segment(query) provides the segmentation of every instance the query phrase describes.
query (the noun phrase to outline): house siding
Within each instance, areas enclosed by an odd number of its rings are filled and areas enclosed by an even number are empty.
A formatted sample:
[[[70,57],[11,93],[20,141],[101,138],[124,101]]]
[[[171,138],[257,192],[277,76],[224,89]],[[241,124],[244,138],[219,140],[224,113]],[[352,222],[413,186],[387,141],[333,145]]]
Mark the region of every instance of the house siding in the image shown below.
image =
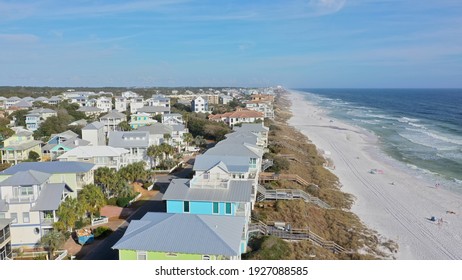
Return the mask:
[[[225,214],[226,202],[219,202],[219,214],[213,214],[213,202],[203,201],[190,201],[190,209],[189,213],[192,214],[218,215],[230,215],[234,216],[236,212],[236,203],[231,203],[231,214]],[[167,201],[167,213],[183,213],[183,201]]]
[[[157,252],[147,251],[147,259],[150,260],[202,260],[203,256],[202,254],[195,254],[175,253],[161,252]],[[133,250],[119,250],[119,260],[137,260],[137,251]],[[211,260],[218,260],[226,258],[222,256],[210,255],[209,256]]]

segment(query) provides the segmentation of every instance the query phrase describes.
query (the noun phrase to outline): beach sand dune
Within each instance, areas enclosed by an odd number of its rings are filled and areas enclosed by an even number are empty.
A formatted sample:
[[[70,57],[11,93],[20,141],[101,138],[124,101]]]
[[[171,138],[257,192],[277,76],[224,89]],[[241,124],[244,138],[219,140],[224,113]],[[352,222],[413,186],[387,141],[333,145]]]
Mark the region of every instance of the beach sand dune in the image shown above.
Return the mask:
[[[305,100],[303,95],[292,91],[290,97],[293,116],[288,122],[308,137],[318,148],[323,150],[334,163],[332,172],[338,176],[342,187],[342,191],[353,194],[356,198],[352,211],[357,214],[368,227],[377,231],[383,236],[397,242],[400,250],[394,255],[398,259],[462,259],[462,196],[441,188],[436,188],[434,183],[414,176],[404,168],[397,168],[393,161],[385,155],[378,149],[377,140],[375,136],[361,128],[353,126],[327,116],[322,110]]]

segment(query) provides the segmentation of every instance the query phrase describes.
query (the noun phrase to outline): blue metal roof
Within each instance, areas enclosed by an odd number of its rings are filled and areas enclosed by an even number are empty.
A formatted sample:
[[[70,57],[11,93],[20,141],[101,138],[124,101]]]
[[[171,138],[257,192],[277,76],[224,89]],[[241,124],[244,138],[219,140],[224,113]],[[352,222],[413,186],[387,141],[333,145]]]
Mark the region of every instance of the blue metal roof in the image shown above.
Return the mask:
[[[23,162],[13,166],[1,172],[0,171],[0,175],[12,175],[18,172],[24,171],[33,170],[41,172],[53,174],[66,173],[83,173],[87,172],[92,169],[95,165],[91,163],[77,162],[61,162],[55,161],[53,162]]]
[[[72,192],[69,186],[64,183],[49,183],[44,186],[40,192],[39,196],[36,201],[35,206],[31,207],[31,211],[57,210],[62,200],[63,192],[67,191],[68,192]]]
[[[135,221],[131,221],[124,235],[113,247],[114,249],[141,250],[145,251],[194,254],[213,255],[236,256],[240,254],[240,244],[245,222],[245,217],[202,215],[162,213],[151,213],[146,214],[141,220]]]
[[[0,186],[10,186],[31,185],[40,185],[47,181],[51,175],[52,174],[37,171],[33,170],[28,170],[26,171],[21,171],[17,172],[11,176],[1,182],[0,181]]]

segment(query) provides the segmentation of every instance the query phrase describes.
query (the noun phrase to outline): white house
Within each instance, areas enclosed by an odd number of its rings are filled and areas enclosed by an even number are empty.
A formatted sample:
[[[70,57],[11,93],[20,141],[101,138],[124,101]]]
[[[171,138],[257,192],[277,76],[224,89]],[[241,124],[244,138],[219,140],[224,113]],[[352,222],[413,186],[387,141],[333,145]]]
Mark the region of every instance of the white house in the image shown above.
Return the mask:
[[[100,109],[104,112],[108,112],[112,110],[112,106],[113,106],[112,102],[112,98],[110,98],[102,96],[97,99],[96,100],[96,107]]]
[[[149,133],[145,131],[126,131],[128,132],[120,131],[111,131],[108,133],[109,141],[109,146],[113,147],[124,148],[130,151],[129,152],[128,159],[129,163],[133,163],[143,161],[149,163],[150,161],[147,155],[147,149],[150,144],[149,137]],[[149,168],[149,165],[145,166]]]
[[[123,112],[127,111],[129,103],[129,100],[127,98],[123,97],[115,97],[115,110],[120,111],[118,112]]]
[[[207,113],[209,112],[208,101],[207,99],[202,97],[203,96],[199,96],[192,100],[191,104],[191,108],[192,112],[201,113]]]
[[[138,109],[142,108],[144,105],[144,101],[143,97],[139,97],[137,98],[133,98],[129,99],[130,113],[136,113]]]
[[[139,97],[139,94],[136,93],[131,91],[126,91],[124,92],[120,95],[124,98],[128,99],[132,98],[136,98]]]
[[[118,170],[128,164],[129,160],[128,161],[129,150],[123,148],[119,148],[108,146],[82,146],[71,150],[65,153],[58,157],[58,161],[72,161],[87,162],[95,164],[95,168],[103,167],[107,167],[113,169]]]
[[[88,141],[89,141],[91,146],[102,146],[106,145],[106,140],[104,128],[104,124],[100,122],[93,122],[82,128],[82,139]]]
[[[114,109],[107,114],[101,117],[100,118],[100,122],[104,124],[105,128],[105,132],[111,131],[118,130],[118,127],[121,122],[126,121],[126,115]]]
[[[11,226],[11,247],[33,247],[37,246],[42,236],[53,229],[53,223],[59,221],[56,212],[61,202],[74,191],[65,183],[50,183],[50,178],[52,174],[32,170],[18,172],[0,182],[0,212],[4,218],[8,218],[12,219]]]

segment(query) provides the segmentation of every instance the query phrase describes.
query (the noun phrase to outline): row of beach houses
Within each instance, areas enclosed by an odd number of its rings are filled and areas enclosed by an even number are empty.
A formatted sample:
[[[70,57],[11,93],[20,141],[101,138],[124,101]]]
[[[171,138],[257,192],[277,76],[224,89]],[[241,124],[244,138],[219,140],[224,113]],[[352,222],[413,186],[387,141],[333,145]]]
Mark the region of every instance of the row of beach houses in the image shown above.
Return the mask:
[[[234,132],[226,135],[226,139],[216,144],[216,146],[197,156],[193,168],[194,174],[192,179],[173,179],[169,185],[162,199],[166,202],[166,213],[147,213],[142,219],[131,221],[124,235],[112,248],[119,250],[119,260],[173,260],[178,259],[201,260],[221,259],[232,260],[240,259],[242,254],[246,252],[249,239],[249,227],[251,215],[256,199],[259,172],[261,171],[262,159],[268,140],[268,128],[260,123],[255,124],[244,124],[240,127],[235,127]]]
[[[77,121],[75,125],[84,125],[81,137],[70,130],[52,136],[44,143],[33,138],[33,127],[16,128],[13,136],[3,141],[2,154],[2,163],[15,164],[0,173],[0,259],[10,259],[12,248],[37,246],[39,239],[53,228],[53,223],[59,221],[55,211],[66,197],[76,197],[83,186],[94,182],[93,171],[99,167],[109,167],[117,170],[130,163],[145,161],[149,168],[153,164],[146,153],[148,147],[166,142],[180,150],[185,146],[183,135],[188,132],[181,114],[170,113],[170,100],[164,96],[156,96],[149,104],[143,103],[131,116],[132,131],[121,131],[118,126],[127,116],[117,109],[110,110],[96,121],[89,123],[83,120]],[[194,166],[194,177],[190,179],[173,179],[164,196],[168,213],[149,213],[139,221],[132,221],[124,236],[113,248],[119,250],[120,259],[238,259],[247,248],[250,213],[256,198],[256,191],[263,154],[267,146],[268,129],[260,123],[237,126],[230,122],[235,131],[204,154],[197,157]],[[38,114],[40,122],[57,113],[51,109],[37,108],[29,112],[28,117]],[[26,162],[31,151],[41,156],[41,162]],[[123,98],[129,100],[141,98],[133,93],[127,93]],[[146,107],[162,107],[162,110],[147,112]],[[151,121],[156,114],[161,114],[161,122]],[[72,99],[75,92],[71,92],[67,98]],[[133,109],[129,102],[127,111]],[[142,242],[143,236],[151,236]],[[241,123],[256,121],[247,121],[243,119]],[[11,103],[7,109],[14,107]]]

